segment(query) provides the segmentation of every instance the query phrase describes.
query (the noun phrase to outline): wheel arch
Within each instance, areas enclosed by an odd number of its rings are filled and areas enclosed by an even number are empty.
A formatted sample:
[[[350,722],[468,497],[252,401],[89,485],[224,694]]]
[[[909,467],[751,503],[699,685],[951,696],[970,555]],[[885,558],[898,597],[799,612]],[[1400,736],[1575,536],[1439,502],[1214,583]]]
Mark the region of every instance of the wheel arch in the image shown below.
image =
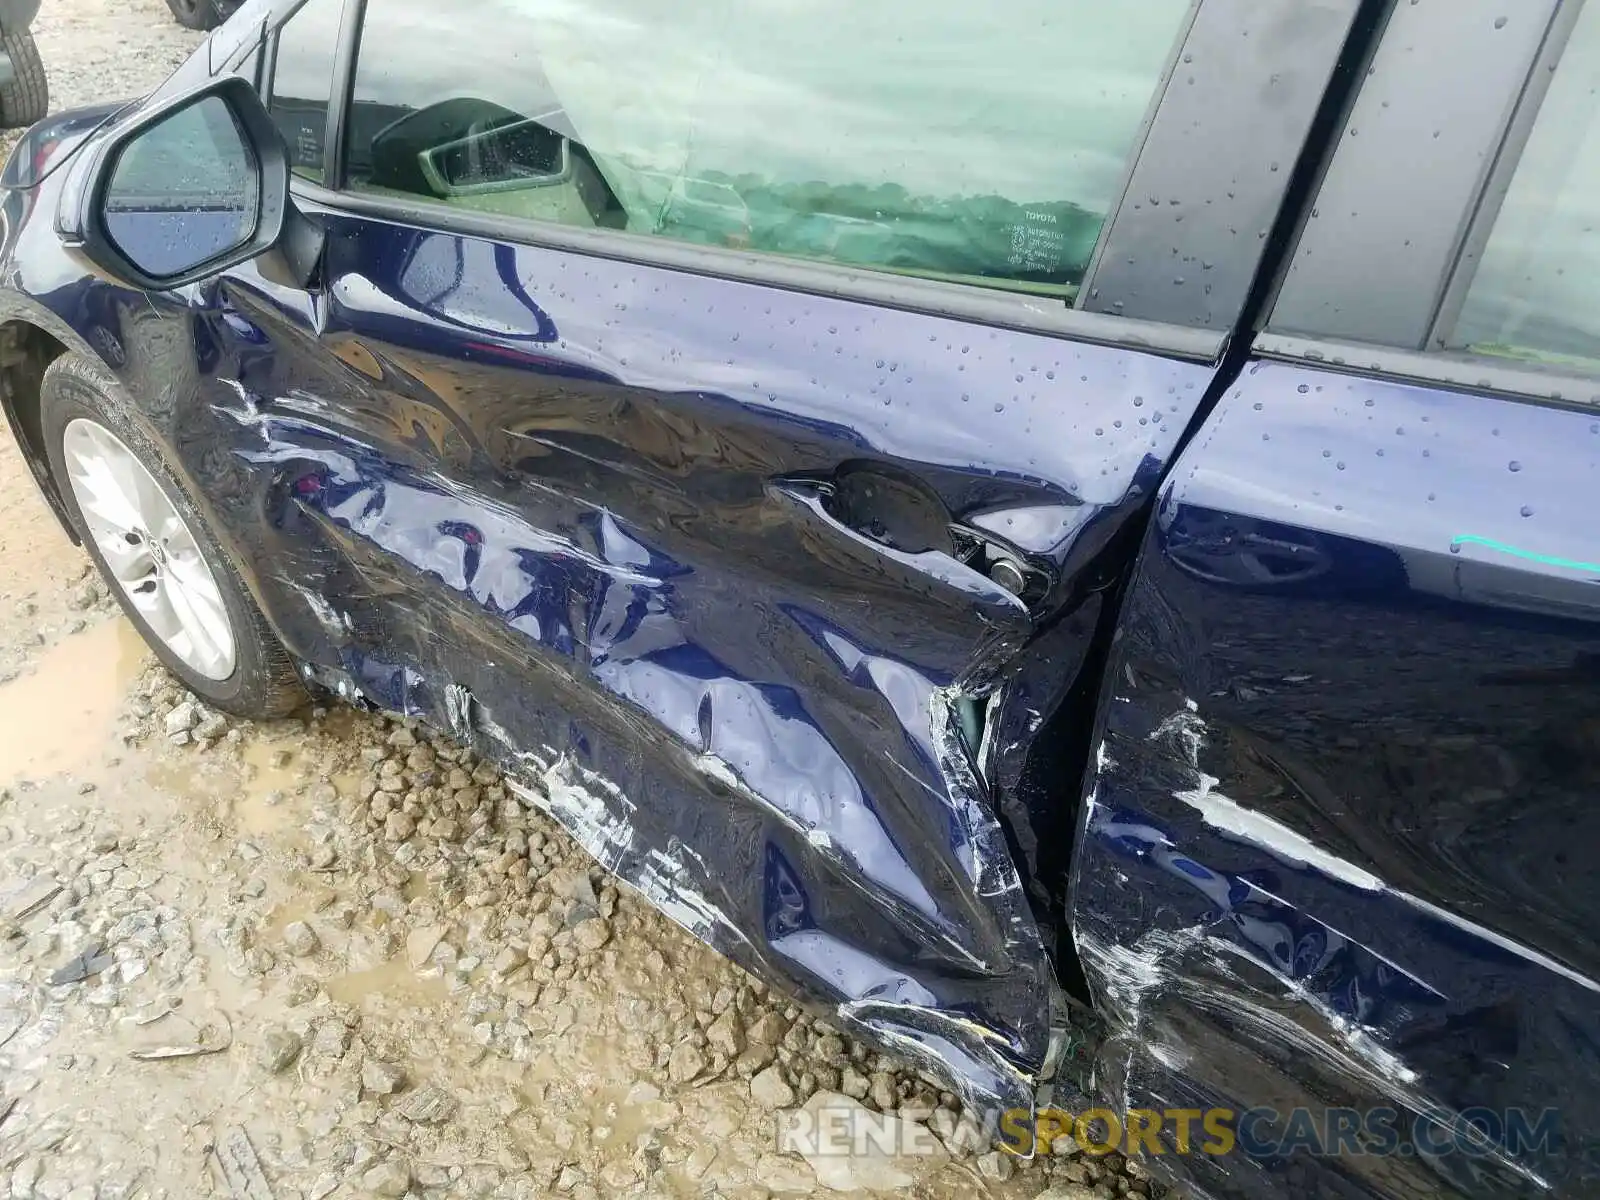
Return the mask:
[[[80,539],[68,518],[60,496],[49,470],[40,417],[40,384],[45,371],[51,363],[70,350],[64,342],[38,325],[21,318],[0,322],[0,405],[17,441],[23,457],[62,528],[75,545]]]
[[[0,29],[7,31],[24,30],[30,27],[38,14],[42,0],[0,0]]]

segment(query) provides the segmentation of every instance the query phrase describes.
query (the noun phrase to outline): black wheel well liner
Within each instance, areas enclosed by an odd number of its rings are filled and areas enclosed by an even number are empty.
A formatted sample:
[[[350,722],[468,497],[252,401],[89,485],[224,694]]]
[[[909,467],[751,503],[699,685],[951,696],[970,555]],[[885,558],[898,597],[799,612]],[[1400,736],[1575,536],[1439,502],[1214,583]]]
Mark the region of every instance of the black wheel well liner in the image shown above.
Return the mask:
[[[40,384],[46,368],[69,348],[49,332],[23,319],[15,319],[0,324],[0,404],[18,442],[23,456],[56,516],[75,544],[79,540],[66,515],[48,467],[48,456],[44,445],[40,409]]]

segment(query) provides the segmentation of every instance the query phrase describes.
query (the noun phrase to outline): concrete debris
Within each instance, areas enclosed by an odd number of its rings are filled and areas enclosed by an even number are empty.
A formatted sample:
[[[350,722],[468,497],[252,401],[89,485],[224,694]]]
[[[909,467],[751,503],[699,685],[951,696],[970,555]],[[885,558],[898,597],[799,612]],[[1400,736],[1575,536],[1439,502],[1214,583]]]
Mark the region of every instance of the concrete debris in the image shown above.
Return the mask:
[[[456,1102],[450,1095],[434,1085],[426,1085],[409,1094],[396,1105],[396,1111],[407,1120],[419,1124],[431,1125],[440,1123],[449,1119],[456,1109]]]

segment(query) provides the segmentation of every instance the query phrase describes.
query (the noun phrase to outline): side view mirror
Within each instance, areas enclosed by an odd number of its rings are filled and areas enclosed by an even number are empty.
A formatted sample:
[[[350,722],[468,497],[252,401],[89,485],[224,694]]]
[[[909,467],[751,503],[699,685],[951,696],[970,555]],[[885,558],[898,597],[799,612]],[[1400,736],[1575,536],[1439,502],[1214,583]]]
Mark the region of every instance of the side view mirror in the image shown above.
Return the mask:
[[[562,184],[573,178],[572,156],[568,139],[537,119],[526,117],[493,101],[467,96],[448,99],[407,113],[375,131],[370,140],[369,183],[410,193],[447,198]]]
[[[323,231],[295,207],[289,194],[288,158],[282,139],[252,85],[238,77],[227,77],[143,111],[108,135],[65,193],[56,228],[102,270],[138,288],[158,291],[179,287],[264,254],[263,273],[303,288],[312,277],[323,248]]]

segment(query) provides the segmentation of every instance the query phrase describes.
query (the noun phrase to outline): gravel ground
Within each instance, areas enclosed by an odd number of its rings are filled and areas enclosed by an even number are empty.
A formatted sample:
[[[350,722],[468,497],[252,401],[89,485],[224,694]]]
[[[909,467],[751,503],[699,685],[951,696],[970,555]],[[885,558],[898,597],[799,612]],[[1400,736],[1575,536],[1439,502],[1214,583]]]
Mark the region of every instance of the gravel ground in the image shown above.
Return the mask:
[[[13,1198],[472,1196],[766,1196],[863,1189],[937,1197],[1107,1197],[1150,1194],[1138,1164],[1071,1153],[1025,1163],[965,1142],[955,1098],[789,1003],[694,941],[600,871],[554,824],[509,796],[497,771],[428,729],[338,709],[259,726],[208,713],[154,664],[36,495],[8,438],[0,454],[0,836],[0,1178]],[[56,107],[147,90],[198,41],[171,23],[161,0],[48,0],[37,26]],[[823,1102],[896,1114],[935,1132],[937,1153],[915,1158],[812,1159],[777,1153],[776,1127],[784,1110]]]

